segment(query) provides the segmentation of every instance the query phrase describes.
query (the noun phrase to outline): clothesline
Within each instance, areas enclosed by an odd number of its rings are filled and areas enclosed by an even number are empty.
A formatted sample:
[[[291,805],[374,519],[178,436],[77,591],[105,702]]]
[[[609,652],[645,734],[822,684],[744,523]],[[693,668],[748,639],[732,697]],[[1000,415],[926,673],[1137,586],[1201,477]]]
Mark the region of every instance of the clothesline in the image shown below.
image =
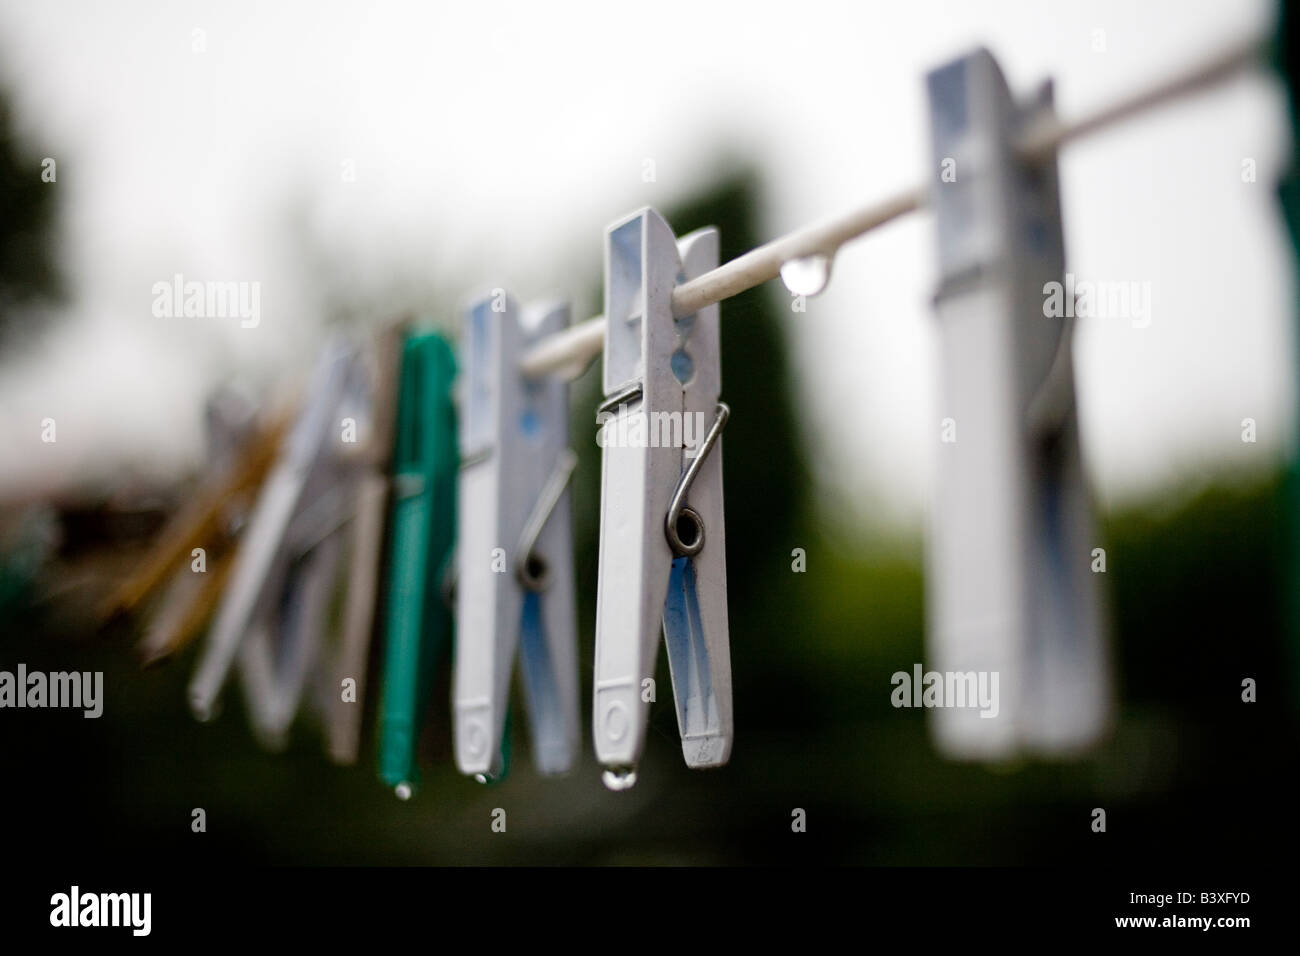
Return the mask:
[[[762,245],[672,290],[672,313],[679,319],[779,276],[784,265],[812,257],[832,258],[841,245],[926,205],[926,187],[918,186],[867,206],[810,224]],[[1197,64],[1148,87],[1136,91],[1067,123],[1054,117],[1029,131],[1019,147],[1023,156],[1035,160],[1047,159],[1061,146],[1104,129],[1137,114],[1217,85],[1258,62],[1269,42],[1257,37],[1234,45]],[[542,341],[521,359],[520,369],[529,379],[553,376],[571,380],[581,374],[604,348],[605,316],[596,316]]]

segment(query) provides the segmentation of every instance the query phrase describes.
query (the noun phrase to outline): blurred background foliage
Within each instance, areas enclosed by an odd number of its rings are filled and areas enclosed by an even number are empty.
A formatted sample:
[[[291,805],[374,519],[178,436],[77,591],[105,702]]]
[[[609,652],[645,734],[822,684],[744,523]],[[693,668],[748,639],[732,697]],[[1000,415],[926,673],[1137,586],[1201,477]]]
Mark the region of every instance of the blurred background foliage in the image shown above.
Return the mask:
[[[531,768],[523,719],[514,719],[513,770],[504,782],[485,788],[454,772],[449,735],[449,663],[444,659],[421,745],[422,788],[402,803],[376,781],[373,715],[367,715],[367,750],[353,769],[330,765],[309,715],[300,718],[287,753],[265,754],[252,743],[236,688],[226,691],[225,712],[213,725],[196,725],[184,704],[194,651],[161,668],[141,673],[131,652],[141,624],[99,633],[89,611],[99,590],[129,569],[165,512],[113,518],[92,507],[7,515],[6,605],[0,613],[0,669],[103,670],[107,703],[101,720],[84,720],[79,712],[10,710],[0,714],[0,803],[8,859],[32,853],[184,863],[377,864],[727,863],[1042,864],[1251,859],[1271,853],[1295,759],[1284,674],[1280,478],[1253,476],[1209,482],[1192,494],[1176,489],[1103,518],[1121,709],[1115,732],[1088,760],[993,767],[948,763],[934,754],[921,711],[892,709],[890,675],[924,659],[920,538],[862,540],[811,499],[813,450],[802,445],[785,345],[789,322],[779,292],[762,287],[723,303],[724,396],[734,410],[725,438],[728,574],[737,737],[732,763],[719,771],[688,772],[682,764],[666,662],[661,651],[647,752],[636,789],[615,795],[602,788],[589,740],[600,468],[593,416],[599,397],[599,365],[573,385],[573,444],[580,456],[574,499],[584,725],[584,764],[566,779],[540,779]],[[16,154],[0,105],[0,336],[15,304],[54,290],[50,202],[35,164]],[[724,261],[762,242],[755,225],[762,184],[743,171],[665,215],[680,235],[707,224],[720,227]],[[1240,703],[1242,678],[1259,680],[1259,704]],[[1108,834],[1090,832],[1093,807],[1108,810]],[[792,809],[807,810],[808,833],[791,833]],[[191,833],[191,811],[206,810],[207,833]],[[507,810],[507,833],[491,832],[491,812]],[[794,548],[807,552],[807,572],[792,572]],[[591,302],[600,301],[600,276],[591,275]],[[379,699],[372,665],[369,707]]]
[[[57,190],[43,180],[41,160],[27,155],[15,136],[7,97],[0,90],[0,347],[13,346],[19,337],[19,328],[12,321],[17,308],[56,297],[60,287],[54,247]]]

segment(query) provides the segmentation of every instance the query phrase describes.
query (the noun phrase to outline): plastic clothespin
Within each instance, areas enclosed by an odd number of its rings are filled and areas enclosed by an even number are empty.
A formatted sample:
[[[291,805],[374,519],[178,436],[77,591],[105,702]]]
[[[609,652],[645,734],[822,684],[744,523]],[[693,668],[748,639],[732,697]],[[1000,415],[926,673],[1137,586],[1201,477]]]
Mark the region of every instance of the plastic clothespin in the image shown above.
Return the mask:
[[[329,754],[337,764],[354,764],[358,753],[371,642],[374,631],[390,481],[388,474],[394,443],[402,351],[406,335],[405,319],[385,325],[373,339],[365,352],[371,371],[373,401],[370,426],[359,455],[360,475],[356,481],[355,513],[348,538],[348,578],[339,641],[330,667],[321,668],[320,708],[325,717]],[[354,696],[346,697],[341,690],[346,680],[353,681]]]
[[[688,767],[716,767],[728,761],[733,739],[720,433],[730,412],[718,399],[721,386],[717,304],[675,321],[669,300],[674,287],[715,267],[720,247],[716,229],[699,230],[678,241],[662,216],[647,207],[609,226],[605,246],[605,337],[603,384],[606,399],[597,416],[603,453],[593,730],[597,757],[606,768],[603,781],[613,790],[632,786],[644,743],[660,631],[666,640],[683,753]]]
[[[519,360],[526,349],[545,336],[563,331],[569,324],[568,305],[556,305],[523,313],[505,293],[499,290],[467,308],[462,352],[461,441],[456,597],[457,646],[454,685],[455,752],[459,770],[484,782],[501,778],[506,769],[505,745],[510,678],[518,648],[536,768],[546,775],[571,770],[578,752],[579,719],[573,561],[568,484],[577,460],[568,443],[568,385],[559,379],[528,382],[519,372]]]
[[[289,728],[297,714],[308,682],[320,662],[321,638],[328,625],[327,615],[341,560],[340,535],[332,533],[301,551],[294,549],[292,563],[282,593],[282,603],[271,609],[272,613],[255,621],[239,650],[238,667],[253,729],[265,747],[281,750],[286,744]]]
[[[338,586],[346,527],[354,516],[362,456],[357,433],[370,432],[370,385],[361,351],[339,343],[346,351],[344,371],[339,380],[312,399],[312,404],[333,408],[333,419],[324,423],[326,438],[321,454],[305,475],[301,502],[286,531],[280,551],[280,566],[265,583],[264,602],[239,649],[238,666],[253,729],[264,746],[273,749],[283,748],[312,674],[331,669],[324,660],[331,599]]]
[[[938,747],[955,758],[1002,759],[1024,750],[1066,755],[1093,743],[1105,729],[1110,715],[1109,668],[1097,577],[1092,570],[1094,536],[1091,504],[1081,467],[1072,367],[1072,324],[1044,309],[1047,284],[1064,280],[1064,251],[1056,161],[1032,163],[1016,154],[1015,138],[1053,109],[1049,83],[1023,106],[1016,104],[993,57],[982,49],[928,74],[934,171],[932,190],[941,280],[935,300],[941,341],[942,435],[936,509],[930,524],[927,556],[928,652],[931,666],[971,691],[970,674],[989,700],[939,708],[930,716]]]
[[[349,370],[339,395],[334,418],[341,435],[311,471],[303,494],[305,503],[290,525],[285,541],[289,562],[280,596],[241,646],[239,664],[254,727],[267,746],[282,747],[311,677],[315,674],[318,693],[315,703],[325,729],[328,747],[336,760],[341,746],[349,745],[354,758],[361,714],[359,695],[344,701],[341,677],[346,674],[356,680],[356,696],[361,694],[371,631],[382,527],[382,492],[376,501],[376,485],[387,487],[381,471],[388,454],[379,448],[391,442],[392,401],[386,394],[394,375],[384,378],[384,364],[395,359],[400,331],[389,329],[363,349],[351,350]],[[343,622],[333,627],[331,611],[343,568],[348,571]]]
[[[189,689],[191,708],[200,719],[210,719],[230,668],[238,659],[247,689],[254,728],[266,743],[278,743],[294,714],[309,672],[315,662],[326,598],[338,559],[337,531],[350,516],[351,500],[341,422],[364,400],[364,371],[356,349],[340,338],[329,342],[316,368],[306,404],[261,491],[241,541],[230,580]]]
[[[442,337],[431,333],[410,337],[403,347],[394,460],[393,494],[384,676],[379,722],[381,779],[406,800],[417,783],[416,744],[437,658],[451,637],[451,618],[443,586],[455,540],[456,482],[459,461],[452,390],[456,364],[450,347]]]

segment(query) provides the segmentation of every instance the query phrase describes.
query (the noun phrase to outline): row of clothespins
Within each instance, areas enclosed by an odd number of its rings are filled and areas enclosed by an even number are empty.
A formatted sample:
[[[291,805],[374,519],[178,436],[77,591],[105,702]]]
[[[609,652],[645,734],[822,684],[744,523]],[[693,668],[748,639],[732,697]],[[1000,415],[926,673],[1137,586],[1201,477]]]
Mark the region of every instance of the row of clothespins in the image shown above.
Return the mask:
[[[211,478],[140,568],[110,600],[108,611],[132,610],[165,582],[169,592],[144,641],[150,659],[175,652],[217,606],[190,688],[192,710],[208,719],[232,670],[240,674],[253,725],[267,743],[281,744],[305,697],[323,713],[334,758],[355,761],[372,624],[385,636],[379,717],[381,776],[404,794],[415,782],[415,742],[435,660],[454,633],[453,738],[458,768],[484,781],[504,773],[511,677],[518,657],[535,763],[543,773],[564,772],[578,761],[580,732],[569,482],[576,460],[568,446],[568,380],[603,346],[602,467],[592,734],[607,786],[629,787],[644,746],[658,641],[666,641],[684,758],[692,768],[726,764],[733,738],[720,433],[730,412],[722,402],[717,302],[790,266],[828,268],[838,244],[928,202],[935,214],[940,284],[935,300],[940,336],[941,461],[926,556],[928,690],[937,691],[930,722],[939,748],[956,757],[998,760],[1024,753],[1069,754],[1095,743],[1110,722],[1113,704],[1092,511],[1080,460],[1069,319],[1044,311],[1044,290],[1065,275],[1055,144],[1226,75],[1250,59],[1240,52],[1068,129],[1055,121],[1049,84],[1018,104],[990,53],[976,50],[928,74],[933,170],[925,191],[777,240],[718,269],[718,234],[709,228],[678,239],[656,211],[641,209],[606,230],[604,317],[572,328],[564,305],[523,311],[499,289],[464,310],[459,354],[439,335],[392,327],[362,348],[339,340],[327,346],[297,418],[257,423],[248,408],[223,399],[210,407]],[[993,707],[943,699],[946,691],[996,687]]]
[[[343,763],[357,759],[371,633],[384,634],[379,722],[380,776],[404,795],[414,786],[416,743],[436,663],[455,635],[452,713],[456,761],[462,772],[486,781],[505,772],[510,685],[518,656],[535,764],[542,773],[565,773],[578,760],[580,719],[569,482],[577,460],[569,445],[568,384],[559,378],[527,379],[518,367],[527,348],[569,326],[567,305],[523,310],[501,289],[464,310],[459,355],[442,335],[396,324],[362,345],[339,336],[326,345],[297,414],[262,423],[249,405],[224,390],[207,407],[210,460],[205,484],[103,609],[108,616],[136,609],[157,589],[167,591],[142,641],[147,662],[173,655],[212,617],[188,694],[196,717],[210,719],[230,673],[238,673],[253,729],[269,747],[281,747],[304,702],[322,716],[331,755]],[[606,384],[615,399],[600,416],[605,451],[596,688],[597,751],[611,788],[630,786],[644,741],[660,627],[667,639],[685,759],[693,767],[725,764],[732,737],[720,434],[723,422],[716,304],[681,323],[650,320],[680,273],[697,274],[717,265],[717,232],[703,230],[678,243],[662,219],[648,209],[631,217],[610,235],[619,277],[611,291],[634,322],[616,330],[607,350]],[[674,427],[698,409],[711,427],[664,442],[634,436],[633,409],[649,422],[666,412]]]

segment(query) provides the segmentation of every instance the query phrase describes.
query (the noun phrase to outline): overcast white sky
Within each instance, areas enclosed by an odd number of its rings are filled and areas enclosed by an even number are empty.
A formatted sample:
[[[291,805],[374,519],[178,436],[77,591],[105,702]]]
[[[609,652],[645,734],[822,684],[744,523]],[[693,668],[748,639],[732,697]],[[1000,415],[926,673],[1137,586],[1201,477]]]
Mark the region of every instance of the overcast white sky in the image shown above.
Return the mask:
[[[751,159],[769,188],[761,218],[768,236],[919,182],[929,168],[923,73],[979,43],[991,48],[1017,91],[1053,75],[1060,112],[1067,117],[1269,25],[1272,5],[1261,2],[706,3],[347,3],[9,2],[0,2],[0,75],[34,154],[57,159],[63,253],[73,298],[65,318],[38,352],[0,369],[0,488],[131,469],[176,469],[199,458],[199,403],[214,381],[238,367],[260,380],[310,366],[322,296],[303,258],[331,263],[336,285],[380,301],[438,289],[447,310],[484,283],[505,284],[522,300],[553,292],[581,297],[599,264],[604,225],[645,202],[665,207],[696,192],[726,155]],[[1082,322],[1075,346],[1088,464],[1107,502],[1173,479],[1277,460],[1295,417],[1290,255],[1271,189],[1282,158],[1285,116],[1278,88],[1265,77],[1247,78],[1069,149],[1062,162],[1069,269],[1081,278],[1151,282],[1153,319],[1146,329],[1121,320]],[[932,220],[920,214],[842,250],[830,289],[788,324],[800,378],[799,413],[821,467],[825,493],[864,516],[920,514],[936,440]],[[191,279],[261,281],[263,319],[255,330],[231,320],[156,319],[151,285],[178,272]],[[59,442],[41,445],[39,420],[56,418]],[[1241,443],[1242,418],[1258,420],[1259,444]],[[1258,183],[1242,183],[1241,161],[1258,159]],[[655,160],[657,183],[642,182],[644,159]],[[343,161],[355,161],[356,182],[343,183]],[[205,30],[206,52],[193,51],[195,29]],[[723,377],[762,373],[725,364]],[[1106,51],[1094,51],[1094,30],[1104,30]]]

